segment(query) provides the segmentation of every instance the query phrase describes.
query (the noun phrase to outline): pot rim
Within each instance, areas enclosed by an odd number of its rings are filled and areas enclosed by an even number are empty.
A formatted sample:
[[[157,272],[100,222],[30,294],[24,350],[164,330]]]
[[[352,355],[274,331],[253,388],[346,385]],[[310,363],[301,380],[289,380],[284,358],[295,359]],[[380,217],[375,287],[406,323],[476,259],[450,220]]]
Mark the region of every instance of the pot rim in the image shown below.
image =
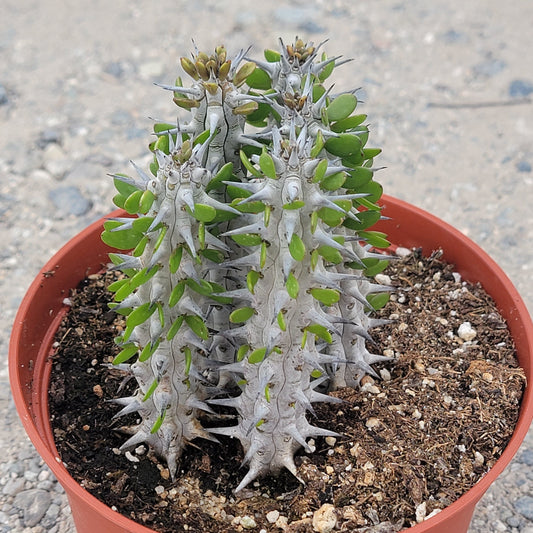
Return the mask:
[[[384,206],[384,213],[393,219],[380,221],[374,228],[387,233],[394,226],[396,231],[405,230],[402,226],[417,219],[418,223],[408,235],[394,243],[406,247],[419,246],[420,221],[424,220],[424,242],[422,247],[428,251],[429,243],[447,241],[455,243],[452,247],[443,246],[445,260],[454,263],[454,257],[467,247],[472,255],[472,268],[463,278],[478,280],[479,265],[483,264],[491,273],[491,281],[498,284],[498,291],[505,291],[510,310],[505,317],[514,340],[519,335],[524,352],[521,356],[520,366],[525,370],[528,379],[522,402],[518,421],[508,445],[488,473],[469,490],[443,510],[431,518],[406,530],[412,533],[421,533],[431,526],[435,526],[445,521],[462,507],[474,506],[515,455],[525,437],[533,417],[533,325],[526,306],[512,282],[492,258],[468,237],[452,226],[433,215],[402,200],[384,194],[379,203]],[[46,276],[84,240],[101,230],[104,219],[125,214],[122,210],[117,210],[91,224],[66,243],[43,267],[28,289],[17,312],[12,331],[9,348],[9,375],[13,397],[19,416],[28,435],[38,452],[66,491],[87,502],[93,509],[124,528],[136,527],[135,531],[141,533],[153,531],[114,511],[87,491],[72,478],[60,459],[54,444],[50,424],[45,422],[43,429],[38,427],[35,406],[28,403],[26,390],[30,387],[30,373],[34,380],[44,376],[45,370],[37,365],[34,373],[18,363],[20,345],[28,327],[25,318]],[[111,249],[102,244],[103,263],[107,262],[105,256]],[[492,296],[494,288],[479,280]],[[42,429],[48,432],[48,442],[40,435]],[[57,327],[64,311],[54,318]]]

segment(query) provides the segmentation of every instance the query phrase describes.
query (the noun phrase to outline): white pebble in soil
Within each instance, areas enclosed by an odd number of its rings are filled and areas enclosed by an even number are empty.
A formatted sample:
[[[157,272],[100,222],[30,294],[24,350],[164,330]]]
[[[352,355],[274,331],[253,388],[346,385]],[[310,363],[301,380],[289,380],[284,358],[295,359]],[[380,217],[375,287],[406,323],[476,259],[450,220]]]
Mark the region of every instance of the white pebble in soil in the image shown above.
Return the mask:
[[[459,337],[464,340],[466,341],[470,341],[474,339],[476,337],[477,333],[475,329],[472,326],[470,322],[463,322],[459,327],[457,332]]]

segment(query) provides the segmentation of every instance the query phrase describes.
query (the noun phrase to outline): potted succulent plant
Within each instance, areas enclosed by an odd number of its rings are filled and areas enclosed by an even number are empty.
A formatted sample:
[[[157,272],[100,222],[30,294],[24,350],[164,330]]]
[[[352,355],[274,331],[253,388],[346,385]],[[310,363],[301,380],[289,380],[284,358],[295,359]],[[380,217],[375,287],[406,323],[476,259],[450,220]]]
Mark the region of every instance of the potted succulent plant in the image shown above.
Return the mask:
[[[298,39],[293,44],[265,53],[265,61],[250,61],[243,52],[231,61],[222,46],[211,55],[196,51],[192,59],[182,58],[181,65],[194,82],[186,88],[180,79],[164,88],[173,92],[175,104],[191,112],[189,119],[155,126],[154,159],[148,172],[136,167],[136,177],[115,173],[117,211],[103,223],[102,241],[115,250],[108,257],[124,276],[109,287],[115,296],[111,307],[125,317],[125,330],[116,340],[120,350],[113,364],[138,383],[135,394],[113,400],[123,407],[118,416],[136,413],[139,422],[130,427],[124,450],[146,443],[165,460],[173,477],[184,448],[197,438],[215,439],[222,434],[239,440],[248,470],[234,490],[237,495],[258,477],[285,469],[297,476],[294,455],[301,447],[309,451],[309,437],[338,435],[309,421],[314,403],[337,401],[326,392],[341,387],[357,388],[364,374],[374,374],[372,364],[389,358],[368,351],[369,329],[380,323],[371,312],[386,304],[389,288],[371,281],[386,265],[387,233],[395,244],[445,249],[446,257],[475,280],[483,282],[499,304],[516,341],[520,364],[531,377],[532,324],[517,293],[495,264],[458,232],[420,211],[382,195],[382,188],[374,179],[374,160],[381,150],[366,147],[369,132],[353,91],[334,95],[324,82],[342,61],[319,54],[319,49]],[[102,225],[96,224],[81,236],[91,240],[73,243],[47,265],[48,277],[37,279],[27,297],[14,326],[10,365],[15,399],[29,435],[48,462],[67,490],[79,532],[101,526],[108,532],[150,531],[111,511],[89,495],[87,507],[81,504],[85,491],[65,475],[49,429],[45,396],[49,346],[61,316],[54,317],[68,291],[90,270],[106,262],[107,247],[95,240]],[[525,434],[532,415],[532,393],[528,385],[514,438],[492,471],[462,499],[412,531],[448,531],[451,516],[458,531],[466,531],[475,503],[513,455]],[[204,426],[202,415],[222,407],[234,413],[234,423]],[[39,356],[21,354],[32,346],[41,347]],[[66,256],[74,257],[77,264],[59,265]],[[87,518],[95,508],[101,511],[98,518]],[[461,259],[464,251],[475,259]],[[56,298],[51,304],[42,295]]]

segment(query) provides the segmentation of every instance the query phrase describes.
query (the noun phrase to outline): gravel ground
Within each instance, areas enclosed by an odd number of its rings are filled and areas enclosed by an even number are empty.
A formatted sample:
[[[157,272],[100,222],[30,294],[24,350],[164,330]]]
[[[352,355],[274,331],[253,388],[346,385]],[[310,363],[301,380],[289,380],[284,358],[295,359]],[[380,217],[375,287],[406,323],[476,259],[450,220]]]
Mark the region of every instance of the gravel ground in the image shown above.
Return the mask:
[[[191,37],[206,51],[223,42],[232,53],[252,43],[256,58],[265,47],[276,47],[279,35],[288,42],[296,35],[317,43],[329,37],[326,52],[356,58],[336,73],[337,88],[364,87],[359,93],[372,126],[371,144],[385,149],[379,163],[388,167],[378,175],[387,192],[426,209],[458,227],[487,250],[508,273],[532,311],[533,217],[530,207],[533,196],[533,80],[532,37],[533,3],[524,1],[386,0],[370,3],[347,0],[268,2],[198,0],[194,2],[125,0],[80,2],[69,0],[2,0],[0,19],[0,284],[3,324],[0,328],[0,493],[0,532],[65,532],[74,530],[65,496],[24,435],[10,397],[7,374],[7,350],[10,327],[25,290],[46,259],[86,225],[111,210],[112,183],[105,173],[129,171],[128,159],[144,164],[151,117],[172,120],[175,112],[166,92],[153,86],[152,81],[172,82],[178,72],[178,58],[192,50]],[[504,532],[533,533],[533,435],[531,431],[519,454],[478,506],[469,533]]]

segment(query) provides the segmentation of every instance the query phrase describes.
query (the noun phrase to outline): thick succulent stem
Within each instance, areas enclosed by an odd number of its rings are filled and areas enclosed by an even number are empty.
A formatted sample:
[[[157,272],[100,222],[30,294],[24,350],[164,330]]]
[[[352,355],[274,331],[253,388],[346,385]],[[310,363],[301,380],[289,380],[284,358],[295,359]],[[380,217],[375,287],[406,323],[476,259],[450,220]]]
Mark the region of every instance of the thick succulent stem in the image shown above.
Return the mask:
[[[108,221],[103,237],[106,242],[124,250],[134,248],[132,254],[114,254],[114,261],[127,277],[113,286],[117,310],[127,315],[125,333],[118,341],[123,348],[115,361],[137,378],[138,390],[132,397],[116,400],[125,407],[117,416],[138,411],[141,421],[124,447],[147,441],[166,460],[173,473],[183,446],[196,437],[214,438],[212,434],[230,435],[241,441],[249,471],[236,489],[237,493],[258,476],[286,468],[297,476],[294,454],[301,447],[309,451],[308,438],[333,433],[313,425],[306,419],[315,402],[335,400],[323,391],[343,386],[356,387],[364,373],[373,373],[371,365],[384,357],[368,352],[371,307],[381,305],[380,287],[367,280],[385,264],[370,248],[388,246],[384,236],[368,229],[381,216],[377,201],[382,190],[374,180],[373,159],[380,150],[365,148],[369,129],[362,124],[367,116],[353,114],[358,100],[351,91],[333,97],[323,84],[339,60],[318,55],[319,48],[299,40],[276,51],[265,51],[266,62],[242,63],[242,51],[232,63],[221,46],[211,56],[197,51],[192,60],[182,57],[181,64],[194,83],[186,88],[180,80],[163,88],[173,91],[175,104],[191,112],[191,120],[157,125],[151,176],[137,168],[141,181],[116,174],[117,204],[139,218]],[[202,429],[201,414],[219,405],[236,409],[237,425]],[[248,132],[246,121],[256,129]]]

